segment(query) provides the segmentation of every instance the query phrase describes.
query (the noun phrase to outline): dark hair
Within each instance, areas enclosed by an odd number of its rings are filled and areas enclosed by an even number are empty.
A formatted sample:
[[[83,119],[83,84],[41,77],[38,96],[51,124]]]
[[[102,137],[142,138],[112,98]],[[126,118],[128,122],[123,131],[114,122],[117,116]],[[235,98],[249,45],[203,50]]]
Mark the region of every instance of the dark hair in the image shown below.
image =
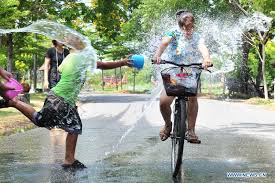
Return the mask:
[[[57,41],[56,40],[52,40],[52,43],[55,47],[57,45]]]
[[[193,24],[195,21],[195,19],[193,15],[190,11],[186,10],[180,10],[176,12],[176,17],[179,27],[182,28],[185,24],[187,20],[191,21]]]

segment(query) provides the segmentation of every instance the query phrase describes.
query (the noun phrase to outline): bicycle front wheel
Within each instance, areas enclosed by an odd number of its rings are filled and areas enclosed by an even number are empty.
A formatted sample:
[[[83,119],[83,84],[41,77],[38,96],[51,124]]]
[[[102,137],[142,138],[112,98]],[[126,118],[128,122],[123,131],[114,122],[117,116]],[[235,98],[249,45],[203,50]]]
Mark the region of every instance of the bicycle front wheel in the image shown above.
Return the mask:
[[[171,161],[173,177],[175,177],[177,176],[180,169],[181,168],[183,151],[185,134],[186,130],[186,121],[187,115],[186,101],[182,100],[178,100],[175,104],[174,115],[174,122],[172,136],[171,135],[172,143]]]

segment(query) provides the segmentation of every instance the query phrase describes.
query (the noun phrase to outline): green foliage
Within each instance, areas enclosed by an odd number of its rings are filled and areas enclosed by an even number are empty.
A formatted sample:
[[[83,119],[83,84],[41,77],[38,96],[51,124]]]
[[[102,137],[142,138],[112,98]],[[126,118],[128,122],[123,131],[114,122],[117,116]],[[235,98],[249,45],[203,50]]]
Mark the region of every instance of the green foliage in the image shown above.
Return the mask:
[[[0,67],[5,68],[6,68],[7,64],[6,62],[7,58],[6,59],[6,54],[0,53]]]
[[[92,10],[83,3],[81,3],[77,0],[66,0],[62,1],[56,0],[46,0],[40,1],[26,0],[2,0],[0,3],[1,8],[0,17],[0,28],[8,28],[23,27],[30,24],[34,21],[41,19],[48,19],[60,22],[79,31],[79,32],[84,33],[84,20],[87,22],[91,22],[92,14]],[[47,50],[47,48],[51,46],[51,41],[44,36],[28,33],[13,33],[13,46],[14,54],[13,52],[14,61],[18,61],[23,62],[29,68],[26,70],[19,67],[15,67],[15,69],[20,69],[17,71],[23,73],[21,72],[25,71],[25,73],[33,68],[33,55],[36,54],[38,55],[38,61],[37,66],[39,67],[43,64],[44,60],[45,53]],[[7,48],[6,41],[6,37],[7,36],[3,35],[1,40],[2,46],[0,44],[0,62],[1,66],[6,66],[6,56]]]
[[[230,7],[229,7],[227,2],[223,0],[213,0],[213,4],[210,4],[209,1],[196,0],[192,1],[180,0],[162,0],[158,1],[152,0],[144,0],[142,4],[139,5],[137,9],[133,12],[132,17],[127,23],[128,24],[123,25],[123,30],[128,38],[133,38],[137,39],[141,35],[137,34],[141,32],[146,32],[151,29],[154,24],[165,15],[167,15],[170,17],[175,17],[175,14],[178,10],[183,9],[187,10],[192,11],[195,15],[210,14],[210,16],[218,16],[227,12],[230,11]]]
[[[107,1],[97,0],[92,2],[92,6],[94,14],[93,21],[93,25],[95,28],[96,32],[89,36],[91,38],[92,36],[92,44],[94,47],[99,49],[99,54],[101,58],[117,59],[122,57],[128,54],[128,53],[132,51],[123,44],[127,39],[122,31],[122,28],[131,17],[133,10],[142,2],[139,0],[125,0],[121,1],[117,0],[113,1]]]
[[[274,63],[275,61],[275,42],[269,41],[268,41],[266,45],[266,53],[265,51],[266,56],[266,60],[265,67],[266,73],[267,83],[270,88],[271,91],[272,89],[272,84],[273,80],[275,77],[275,70],[273,67],[272,69],[271,63]],[[258,65],[259,59],[258,52],[257,54],[255,48],[252,48],[249,54],[249,68],[251,73],[252,78],[256,78],[256,77],[258,73]]]
[[[22,17],[24,17],[28,15],[29,13],[29,11],[22,11],[18,10],[19,2],[19,0],[1,0],[0,3],[1,10],[0,13],[0,27],[11,28],[13,28],[17,25],[15,23]]]
[[[269,16],[271,15],[271,11],[274,11],[275,3],[275,1],[273,0],[252,0],[254,1],[248,0],[240,0],[241,5],[248,11],[257,11],[261,12],[265,14],[267,14],[267,16]]]

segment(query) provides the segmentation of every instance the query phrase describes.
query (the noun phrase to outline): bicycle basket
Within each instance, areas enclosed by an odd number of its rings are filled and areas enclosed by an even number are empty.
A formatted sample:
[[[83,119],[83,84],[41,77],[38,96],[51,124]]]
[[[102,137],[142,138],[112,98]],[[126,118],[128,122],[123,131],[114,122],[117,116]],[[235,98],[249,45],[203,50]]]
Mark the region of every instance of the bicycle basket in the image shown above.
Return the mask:
[[[198,85],[200,77],[201,70],[195,67],[170,67],[172,68],[167,68],[161,71],[161,75],[163,80],[164,87],[168,96],[196,96],[197,94]]]

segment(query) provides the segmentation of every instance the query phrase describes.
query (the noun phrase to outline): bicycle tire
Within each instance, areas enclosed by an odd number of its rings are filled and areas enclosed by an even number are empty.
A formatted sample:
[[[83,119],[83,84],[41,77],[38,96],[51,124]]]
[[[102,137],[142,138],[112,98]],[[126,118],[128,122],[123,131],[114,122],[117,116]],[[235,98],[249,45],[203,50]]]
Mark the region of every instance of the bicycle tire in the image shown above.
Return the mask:
[[[182,158],[184,146],[184,142],[186,129],[187,110],[186,101],[185,102],[182,98],[181,100],[176,101],[174,115],[174,123],[172,135],[172,144],[171,161],[172,171],[173,177],[176,177],[178,174],[181,167],[182,162]]]

